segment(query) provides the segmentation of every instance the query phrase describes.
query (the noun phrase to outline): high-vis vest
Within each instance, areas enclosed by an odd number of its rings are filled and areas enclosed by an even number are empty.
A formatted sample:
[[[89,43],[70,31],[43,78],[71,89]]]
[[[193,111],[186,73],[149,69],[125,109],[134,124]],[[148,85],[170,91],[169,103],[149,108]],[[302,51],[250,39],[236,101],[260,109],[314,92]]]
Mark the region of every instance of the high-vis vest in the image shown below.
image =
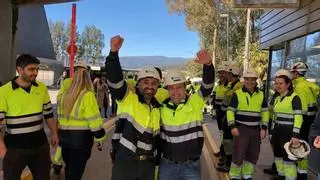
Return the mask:
[[[222,110],[225,111],[226,111],[228,107],[233,94],[235,91],[242,88],[242,82],[241,84],[240,80],[238,80],[234,82],[229,82],[228,85],[228,89],[225,93],[224,99],[223,101]]]
[[[89,91],[85,91],[81,92],[74,105],[70,114],[64,114],[63,111],[63,107],[62,103],[63,99],[63,97],[61,97],[62,99],[58,100],[59,103],[58,108],[58,113],[59,129],[64,130],[90,130],[97,139],[102,138],[104,137],[105,133],[104,134],[104,129],[102,128],[103,122],[103,120],[100,114],[95,95],[93,92]]]
[[[156,155],[155,142],[155,136],[159,135],[160,125],[160,112],[158,107],[153,107],[150,103],[150,105],[140,102],[137,94],[131,91],[127,91],[126,95],[121,101],[117,101],[118,106],[117,115],[117,131],[115,131],[112,137],[112,140],[119,141],[119,149],[116,151],[124,151],[129,150],[130,154],[139,155]]]
[[[313,87],[318,87],[315,84],[306,80],[305,77],[300,77],[294,80],[293,79],[294,87],[294,92],[298,94],[301,100],[302,106],[303,114],[309,116],[313,116],[316,114],[317,110],[317,98],[319,91],[319,86],[318,89]]]
[[[72,80],[70,78],[66,78],[65,81],[64,79],[59,90],[56,98],[59,99],[60,99],[63,94],[68,90],[71,84]]]
[[[229,126],[233,126],[236,122],[242,124],[250,126],[256,126],[261,125],[265,130],[268,127],[269,115],[267,104],[264,98],[264,95],[262,91],[258,90],[254,91],[252,95],[250,95],[248,91],[244,88],[243,88],[236,91],[233,98],[237,98],[237,105],[232,102],[230,104],[227,111],[227,118]]]
[[[301,102],[299,97],[296,93],[290,92],[285,96],[284,97],[278,96],[276,97],[274,103],[273,107],[274,117],[275,123],[285,125],[293,125],[293,131],[294,133],[299,134],[303,119],[302,117],[302,113]]]
[[[228,87],[222,84],[220,84],[216,86],[214,90],[215,100],[215,104],[217,107],[221,107],[225,96],[225,94],[228,90]]]
[[[200,157],[203,145],[203,133],[202,124],[203,116],[202,111],[205,105],[205,101],[200,94],[200,89],[197,93],[193,94],[188,98],[186,102],[178,105],[174,105],[169,99],[164,101],[163,105],[165,106],[161,108],[161,138],[163,142],[162,152],[164,157],[171,158],[175,160],[182,161]]]
[[[48,119],[53,117],[52,109],[52,105],[50,99],[47,88],[44,83],[38,82],[32,83],[30,93],[27,92],[14,82],[15,79],[2,86],[0,89],[0,121],[5,120],[6,126],[6,133],[5,137],[6,145],[10,147],[14,146],[19,148],[21,143],[21,148],[33,146],[37,146],[47,142],[46,137],[44,133],[43,126],[43,119]],[[40,144],[33,144],[32,141],[38,141]],[[39,141],[36,138],[42,139]]]

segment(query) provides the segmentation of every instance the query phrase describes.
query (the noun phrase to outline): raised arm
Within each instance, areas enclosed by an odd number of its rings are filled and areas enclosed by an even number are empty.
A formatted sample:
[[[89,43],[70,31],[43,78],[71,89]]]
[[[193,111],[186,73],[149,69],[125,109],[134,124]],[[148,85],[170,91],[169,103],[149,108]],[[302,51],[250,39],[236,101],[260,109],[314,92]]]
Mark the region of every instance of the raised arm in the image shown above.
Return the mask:
[[[207,98],[211,93],[213,89],[214,82],[215,72],[212,62],[212,59],[210,55],[207,51],[203,50],[202,50],[197,53],[197,58],[195,61],[196,63],[203,64],[203,73],[202,78],[203,80],[200,88],[200,92],[203,98]]]
[[[111,37],[110,46],[111,50],[106,60],[105,66],[106,70],[106,75],[107,83],[110,89],[110,92],[113,97],[118,100],[122,100],[125,96],[127,92],[127,85],[123,77],[122,70],[119,59],[118,53],[121,47],[124,40],[123,38],[118,35],[112,38]]]

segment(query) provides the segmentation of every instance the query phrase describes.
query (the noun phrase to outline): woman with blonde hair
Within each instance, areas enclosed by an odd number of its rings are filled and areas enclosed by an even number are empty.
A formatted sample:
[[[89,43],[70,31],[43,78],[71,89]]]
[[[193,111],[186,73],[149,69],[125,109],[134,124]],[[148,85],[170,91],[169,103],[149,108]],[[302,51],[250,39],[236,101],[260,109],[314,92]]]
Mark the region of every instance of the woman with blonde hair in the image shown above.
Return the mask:
[[[101,143],[105,140],[105,132],[102,127],[103,123],[99,110],[89,72],[85,69],[81,69],[76,71],[70,86],[66,92],[59,97],[58,102],[58,114],[60,145],[62,149],[62,156],[66,165],[65,170],[65,180],[80,180],[84,171],[87,161],[90,157],[94,140]]]

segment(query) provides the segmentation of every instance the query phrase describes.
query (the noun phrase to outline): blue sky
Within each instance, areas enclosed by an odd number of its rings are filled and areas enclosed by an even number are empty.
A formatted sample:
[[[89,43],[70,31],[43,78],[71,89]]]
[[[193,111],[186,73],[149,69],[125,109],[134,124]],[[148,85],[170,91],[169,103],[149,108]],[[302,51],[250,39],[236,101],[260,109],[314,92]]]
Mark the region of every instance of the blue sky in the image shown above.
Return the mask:
[[[138,56],[161,55],[171,57],[193,57],[199,48],[199,40],[198,36],[195,32],[187,31],[185,24],[184,17],[169,13],[164,0],[83,0],[77,3],[77,25],[80,32],[81,32],[85,25],[94,25],[102,30],[105,36],[105,48],[103,53],[106,54],[109,50],[109,39],[114,35],[119,34],[125,38],[124,44],[121,50],[121,56]],[[54,22],[60,20],[67,22],[71,20],[71,13],[72,3],[67,3],[65,4],[58,4],[45,6],[47,18]]]

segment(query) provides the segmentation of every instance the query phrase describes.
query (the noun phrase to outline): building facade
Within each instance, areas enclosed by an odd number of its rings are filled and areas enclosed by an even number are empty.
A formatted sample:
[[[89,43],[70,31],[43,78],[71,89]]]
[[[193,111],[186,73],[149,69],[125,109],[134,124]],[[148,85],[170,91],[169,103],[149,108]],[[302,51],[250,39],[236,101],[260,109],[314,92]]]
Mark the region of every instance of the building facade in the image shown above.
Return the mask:
[[[261,16],[260,27],[261,27],[260,36],[260,48],[269,50],[270,54],[269,57],[269,70],[268,77],[270,83],[273,79],[273,76],[278,69],[283,68],[290,69],[293,64],[301,60],[309,65],[309,71],[306,76],[310,80],[320,84],[320,0],[301,0],[300,4],[300,8],[290,9],[271,9]]]

